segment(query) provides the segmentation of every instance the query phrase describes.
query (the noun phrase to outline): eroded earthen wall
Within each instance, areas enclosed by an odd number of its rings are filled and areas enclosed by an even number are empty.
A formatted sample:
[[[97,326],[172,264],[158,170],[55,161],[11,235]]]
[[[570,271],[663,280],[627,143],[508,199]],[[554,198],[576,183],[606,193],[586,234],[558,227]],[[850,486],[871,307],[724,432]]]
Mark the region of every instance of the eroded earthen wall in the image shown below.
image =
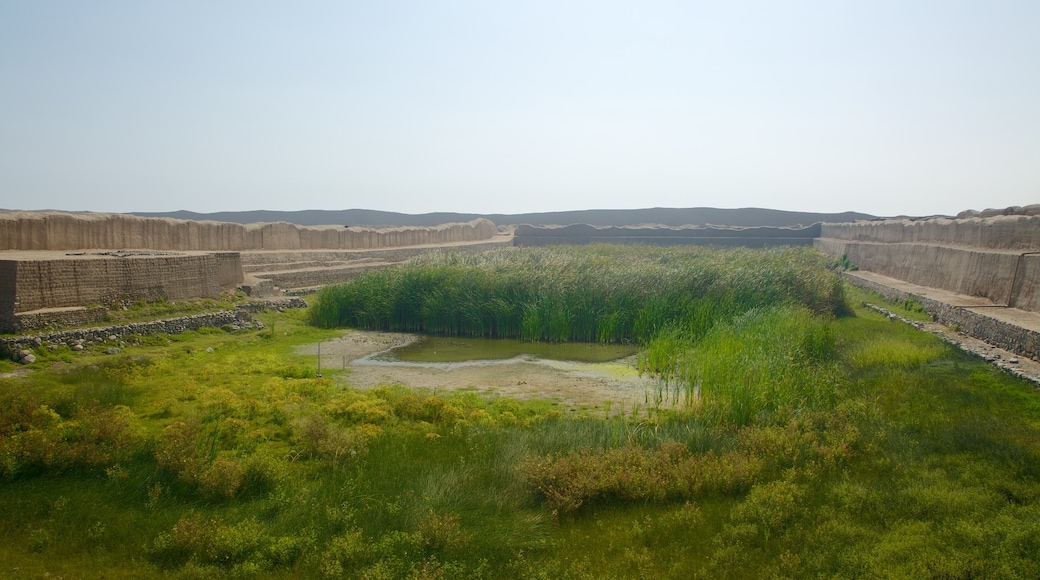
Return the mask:
[[[996,304],[1032,311],[1040,311],[1040,257],[1040,216],[1014,216],[963,219],[893,220],[844,224],[824,224],[815,246],[835,258],[846,255],[851,263],[864,270],[922,286],[937,288],[964,295],[987,298]]]
[[[241,256],[238,252],[222,252],[213,254],[216,265],[216,272],[219,286],[222,291],[227,291],[232,290],[244,282],[244,277]]]
[[[15,291],[18,301],[15,308],[18,313],[48,308],[72,307],[94,304],[115,304],[120,302],[157,299],[178,300],[196,298],[219,298],[221,289],[216,256],[211,255],[159,256],[103,257],[89,259],[29,260],[16,262]]]
[[[17,297],[16,290],[17,261],[2,260],[0,263],[0,328],[6,327],[13,324]]]
[[[518,246],[537,246],[563,244],[587,244],[592,243],[670,245],[699,245],[723,247],[750,247],[755,248],[776,246],[811,245],[820,232],[820,224],[797,228],[767,227],[695,227],[675,228],[659,226],[633,227],[598,227],[585,224],[577,224],[561,227],[549,227],[525,225],[518,226],[514,233],[514,244]]]
[[[287,223],[255,224],[245,225],[220,222],[146,218],[122,214],[73,214],[58,212],[2,212],[0,216],[0,250],[67,250],[100,249],[118,250],[137,249],[192,251],[293,250],[300,249],[367,249],[399,246],[456,243],[490,239],[497,234],[497,227],[485,218],[462,224],[446,224],[435,227],[374,228],[333,226],[305,227]]]
[[[1040,216],[998,216],[989,218],[906,220],[886,220],[822,225],[821,238],[881,243],[911,243],[959,246],[983,249],[1018,251],[1040,251]]]

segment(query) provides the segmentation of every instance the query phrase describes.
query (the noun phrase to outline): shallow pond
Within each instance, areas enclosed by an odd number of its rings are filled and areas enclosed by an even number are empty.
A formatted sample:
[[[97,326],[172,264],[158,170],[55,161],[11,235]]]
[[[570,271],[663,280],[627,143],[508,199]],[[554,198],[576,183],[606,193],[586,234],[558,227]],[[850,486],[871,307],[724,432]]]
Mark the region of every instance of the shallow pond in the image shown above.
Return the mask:
[[[565,361],[588,363],[601,363],[614,361],[636,354],[639,349],[631,345],[611,345],[580,343],[544,343],[505,339],[434,337],[423,336],[409,344],[390,349],[373,355],[370,360],[387,362],[436,363],[457,363],[471,361],[502,361],[515,359]]]
[[[513,397],[552,399],[574,408],[598,408],[618,412],[646,404],[646,393],[656,391],[656,383],[650,376],[641,376],[636,368],[637,347],[626,345],[594,345],[579,343],[550,344],[503,340],[433,337],[410,334],[351,330],[337,338],[297,348],[299,355],[315,356],[320,348],[321,369],[328,369],[329,376],[349,387],[365,389],[394,384],[433,390],[475,389],[482,393]]]

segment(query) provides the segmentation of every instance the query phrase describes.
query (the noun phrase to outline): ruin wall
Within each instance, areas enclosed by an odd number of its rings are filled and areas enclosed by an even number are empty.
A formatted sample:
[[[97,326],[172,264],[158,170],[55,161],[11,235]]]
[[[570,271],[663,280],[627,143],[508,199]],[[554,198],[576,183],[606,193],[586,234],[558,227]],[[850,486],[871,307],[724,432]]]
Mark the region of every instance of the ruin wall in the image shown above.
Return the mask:
[[[14,262],[16,269],[13,279],[14,309],[16,313],[45,309],[100,304],[110,305],[141,300],[153,301],[158,299],[177,300],[196,298],[219,298],[222,290],[217,258],[213,255],[182,255],[178,256],[119,256],[41,260],[23,260]]]
[[[1031,311],[1040,311],[1040,294],[1036,290],[1040,285],[1040,215],[1002,215],[984,218],[870,221],[845,224],[824,224],[815,246],[836,259],[846,254],[849,262],[860,269],[922,286],[937,288],[964,295],[987,298],[995,304]]]
[[[919,220],[881,220],[834,224],[823,224],[819,238],[881,243],[909,243],[943,245],[995,250],[1022,251],[1040,251],[1040,216],[1030,215],[1009,215],[984,218],[953,219],[939,218]]]
[[[123,214],[111,214],[48,212],[0,212],[0,250],[73,250],[96,249],[123,250],[135,249],[195,251],[297,250],[302,249],[366,249],[413,245],[442,244],[486,240],[496,235],[497,227],[487,219],[430,227],[381,228],[330,226],[298,226],[290,223],[238,224],[221,222],[147,218]]]
[[[0,329],[11,327],[15,321],[15,298],[16,294],[15,290],[17,266],[17,262],[9,260],[2,260],[0,263]]]
[[[813,239],[820,235],[820,224],[804,227],[791,228],[779,227],[686,227],[676,228],[660,226],[626,227],[598,227],[585,224],[578,224],[560,227],[522,225],[517,227],[514,233],[514,246],[536,246],[562,244],[588,244],[593,243],[671,245],[701,245],[721,247],[741,246],[754,248],[787,245],[813,245]]]

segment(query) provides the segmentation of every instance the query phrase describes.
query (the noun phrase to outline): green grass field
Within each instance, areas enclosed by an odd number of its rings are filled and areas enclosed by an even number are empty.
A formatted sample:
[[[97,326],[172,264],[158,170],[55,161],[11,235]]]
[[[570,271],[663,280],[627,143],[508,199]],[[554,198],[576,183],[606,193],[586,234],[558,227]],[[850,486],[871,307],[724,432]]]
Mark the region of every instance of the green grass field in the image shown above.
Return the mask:
[[[0,381],[0,577],[338,578],[780,578],[829,577],[1040,578],[1040,394],[1036,389],[924,334],[859,306],[812,253],[597,248],[544,255],[518,253],[520,260],[567,263],[554,276],[584,268],[620,285],[625,277],[608,274],[616,262],[667,265],[680,273],[646,296],[628,297],[627,326],[587,319],[583,337],[640,339],[643,371],[660,378],[645,407],[626,414],[562,413],[552,402],[483,397],[470,390],[436,394],[393,384],[364,392],[339,386],[333,377],[316,378],[312,361],[293,354],[293,347],[334,336],[327,301],[355,290],[331,289],[311,311],[262,314],[265,330],[228,333],[220,330],[147,338],[116,355],[41,349],[29,375]],[[494,328],[537,329],[521,317]],[[535,289],[516,311],[541,308]],[[491,256],[508,275],[508,256]],[[548,338],[577,340],[551,330]],[[660,323],[635,329],[638,319]]]

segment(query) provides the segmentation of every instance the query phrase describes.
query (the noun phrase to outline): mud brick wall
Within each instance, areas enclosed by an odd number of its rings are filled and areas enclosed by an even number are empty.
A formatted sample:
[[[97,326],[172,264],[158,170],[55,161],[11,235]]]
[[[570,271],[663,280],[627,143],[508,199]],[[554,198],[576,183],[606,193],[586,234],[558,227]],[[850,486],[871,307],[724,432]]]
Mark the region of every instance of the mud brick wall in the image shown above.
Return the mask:
[[[238,252],[222,252],[213,254],[216,266],[216,271],[219,287],[225,291],[232,290],[244,282],[244,277],[241,256]]]
[[[219,298],[221,290],[216,257],[212,255],[194,255],[190,256],[155,256],[99,257],[87,259],[41,260],[20,261],[16,263],[15,288],[14,292],[17,297],[16,312],[26,312],[40,309],[79,306],[93,304],[113,304],[125,301],[154,300],[161,298],[171,300],[198,298]]]
[[[0,262],[0,328],[6,328],[11,327],[15,322],[16,298],[16,283],[17,261],[4,260]]]

